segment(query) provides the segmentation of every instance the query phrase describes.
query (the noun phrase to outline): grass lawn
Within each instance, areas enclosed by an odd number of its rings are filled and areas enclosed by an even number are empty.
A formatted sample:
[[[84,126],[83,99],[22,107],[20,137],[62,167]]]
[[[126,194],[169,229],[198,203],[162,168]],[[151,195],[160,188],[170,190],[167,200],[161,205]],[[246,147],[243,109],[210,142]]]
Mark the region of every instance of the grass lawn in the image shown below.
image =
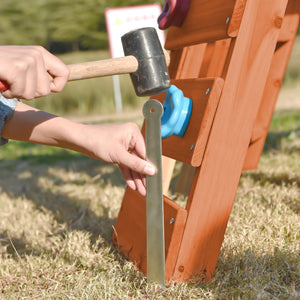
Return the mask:
[[[146,283],[145,277],[137,271],[133,264],[127,261],[117,253],[110,243],[110,239],[124,191],[124,184],[119,171],[115,166],[97,162],[73,152],[54,148],[12,141],[0,149],[0,206],[0,299],[210,299],[225,298],[296,299],[300,297],[300,263],[299,258],[300,222],[300,110],[277,110],[274,116],[263,155],[258,170],[243,172],[213,281],[209,284],[202,284],[198,279],[182,284],[170,283],[164,291]]]

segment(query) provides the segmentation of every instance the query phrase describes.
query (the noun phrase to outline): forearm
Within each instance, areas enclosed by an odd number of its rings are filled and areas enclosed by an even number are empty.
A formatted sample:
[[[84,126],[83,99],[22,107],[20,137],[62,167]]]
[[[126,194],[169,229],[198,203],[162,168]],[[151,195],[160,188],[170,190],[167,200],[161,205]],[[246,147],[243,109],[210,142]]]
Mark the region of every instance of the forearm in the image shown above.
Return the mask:
[[[150,163],[145,160],[146,152],[144,139],[138,126],[134,123],[97,125],[85,125],[68,120],[31,107],[21,102],[18,102],[11,118],[3,125],[2,134],[3,138],[18,140],[70,149],[75,151],[80,152],[89,157],[111,163],[119,164],[122,174],[130,188],[138,190],[142,195],[146,195],[145,182],[145,175],[154,175],[156,171],[155,167]]]
[[[76,123],[61,117],[44,112],[20,102],[17,105],[12,117],[4,126],[2,132],[2,137],[9,139],[29,142],[71,149],[80,152],[85,152],[84,139],[84,125]]]

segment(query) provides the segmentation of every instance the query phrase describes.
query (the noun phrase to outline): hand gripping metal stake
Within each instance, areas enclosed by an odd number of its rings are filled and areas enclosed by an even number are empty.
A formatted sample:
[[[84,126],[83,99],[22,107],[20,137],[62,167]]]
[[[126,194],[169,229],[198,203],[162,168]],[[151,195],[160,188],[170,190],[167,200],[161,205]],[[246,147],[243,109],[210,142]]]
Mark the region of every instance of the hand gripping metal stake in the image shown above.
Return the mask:
[[[158,100],[148,100],[143,107],[143,112],[146,122],[146,147],[147,159],[155,165],[157,169],[156,175],[152,176],[147,176],[146,181],[147,188],[146,205],[146,214],[147,218],[146,222],[147,234],[147,274],[148,282],[158,283],[161,287],[165,287],[165,257],[164,234],[164,222],[163,203],[162,180],[162,164],[161,159],[162,155],[161,134],[161,119],[163,112],[163,106]]]

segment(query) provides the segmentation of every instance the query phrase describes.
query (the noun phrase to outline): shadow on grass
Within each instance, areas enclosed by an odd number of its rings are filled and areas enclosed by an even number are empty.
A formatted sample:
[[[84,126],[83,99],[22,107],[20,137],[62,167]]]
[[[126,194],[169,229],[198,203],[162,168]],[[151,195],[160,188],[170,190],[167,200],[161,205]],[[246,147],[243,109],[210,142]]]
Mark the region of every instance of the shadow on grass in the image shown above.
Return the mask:
[[[101,194],[97,200],[97,211],[90,209],[85,201],[81,201],[58,190],[58,188],[65,186],[66,182],[54,174],[49,172],[49,167],[53,168],[58,167],[64,174],[70,171],[83,172],[90,178],[96,178],[95,183],[103,187],[109,184],[113,186],[124,187],[124,182],[118,167],[113,165],[91,159],[73,152],[67,152],[63,151],[57,153],[41,155],[22,155],[20,159],[1,162],[5,169],[15,177],[13,184],[7,185],[5,180],[1,180],[0,185],[3,192],[7,193],[10,197],[14,198],[22,196],[33,202],[37,209],[42,210],[46,209],[50,211],[55,218],[57,222],[67,224],[67,230],[84,230],[90,233],[92,242],[96,240],[100,234],[104,238],[106,242],[110,241],[113,228],[116,218],[112,218],[108,207],[101,205]],[[47,181],[56,183],[54,188],[43,188],[39,182],[39,175],[45,177]],[[33,175],[28,178],[17,177],[13,175],[19,172],[30,172],[33,171]],[[71,182],[77,185],[84,185],[87,181],[79,179]],[[35,176],[33,168],[39,168],[38,176]],[[57,233],[63,235],[66,233],[62,231]]]
[[[251,178],[260,185],[263,186],[269,183],[274,185],[281,186],[291,186],[295,185],[300,188],[300,174],[297,176],[291,177],[290,174],[284,173],[275,173],[269,174],[262,172],[257,171],[254,173],[249,173],[247,176]],[[297,200],[290,199],[286,197],[284,204],[288,206],[294,213],[299,214],[300,214],[300,204],[299,199]],[[267,205],[269,205],[269,202],[266,202]]]
[[[264,153],[269,153],[267,152],[276,150],[281,151],[284,147],[285,152],[290,153],[295,152],[300,150],[300,143],[295,143],[295,141],[300,140],[300,127],[293,130],[288,131],[276,132],[269,132],[266,138],[265,144],[263,150]]]
[[[41,252],[31,246],[30,243],[19,238],[13,237],[5,233],[0,233],[0,244],[1,246],[6,248],[6,253],[13,256],[13,257],[17,257],[27,255],[34,255],[38,256],[41,255]]]
[[[299,287],[299,258],[296,253],[292,253],[275,248],[266,250],[262,249],[260,255],[248,249],[245,250],[241,253],[232,256],[229,249],[223,249],[219,257],[213,280],[208,286],[203,285],[203,288],[213,288],[214,292],[218,296],[226,293],[226,297],[244,299],[295,299],[300,296]],[[235,252],[233,248],[232,252]]]

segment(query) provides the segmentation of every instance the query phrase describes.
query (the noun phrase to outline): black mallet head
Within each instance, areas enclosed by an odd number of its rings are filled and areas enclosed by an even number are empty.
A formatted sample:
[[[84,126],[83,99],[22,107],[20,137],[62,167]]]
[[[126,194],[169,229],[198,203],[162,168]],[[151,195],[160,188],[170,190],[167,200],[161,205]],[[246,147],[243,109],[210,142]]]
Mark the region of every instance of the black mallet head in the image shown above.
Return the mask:
[[[170,81],[165,56],[155,28],[149,27],[131,31],[122,36],[121,38],[125,55],[134,55],[138,62],[138,68],[136,72],[130,74],[137,96],[150,96],[160,92],[170,87]]]

